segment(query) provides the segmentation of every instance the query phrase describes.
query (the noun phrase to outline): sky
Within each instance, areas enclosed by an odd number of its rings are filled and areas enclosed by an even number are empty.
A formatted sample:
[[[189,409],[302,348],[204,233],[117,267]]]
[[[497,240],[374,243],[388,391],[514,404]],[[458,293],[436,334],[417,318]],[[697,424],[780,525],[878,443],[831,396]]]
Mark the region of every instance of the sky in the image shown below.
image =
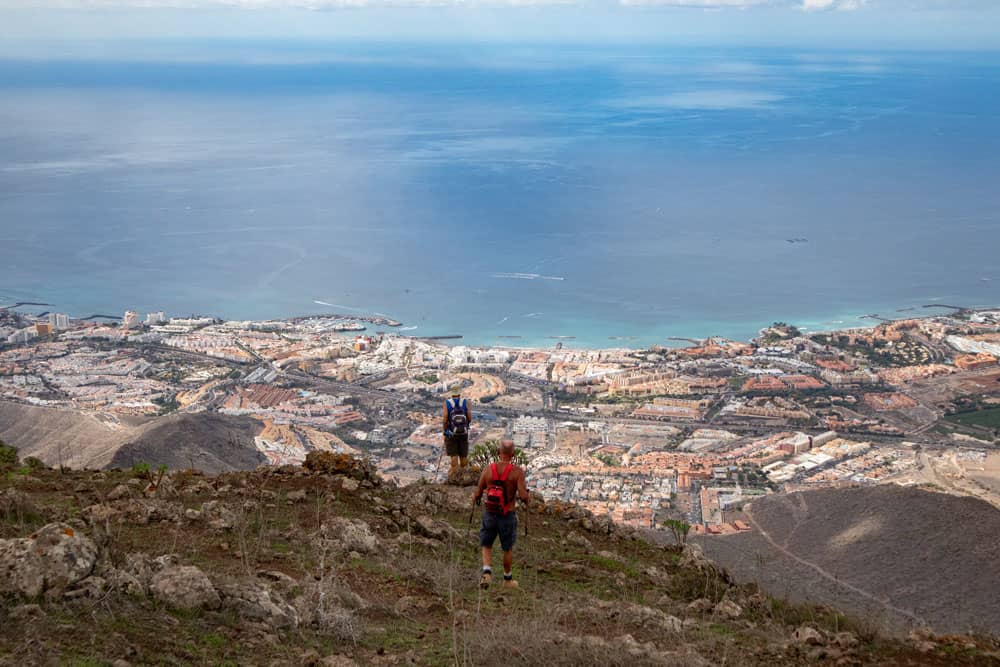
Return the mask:
[[[431,41],[651,42],[680,45],[892,49],[1000,50],[1000,2],[996,0],[0,0],[0,57],[48,57],[69,54],[68,42],[125,42],[137,40],[334,39],[338,40]]]

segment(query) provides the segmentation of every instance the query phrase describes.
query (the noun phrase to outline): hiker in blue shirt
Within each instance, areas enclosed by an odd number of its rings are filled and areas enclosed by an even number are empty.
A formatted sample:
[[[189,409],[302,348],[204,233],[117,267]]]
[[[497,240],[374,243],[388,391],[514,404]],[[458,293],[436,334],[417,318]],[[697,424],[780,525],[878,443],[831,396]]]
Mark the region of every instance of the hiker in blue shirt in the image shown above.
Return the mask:
[[[460,392],[456,386],[453,390],[451,398],[445,401],[443,416],[443,422],[445,449],[451,461],[451,473],[460,467],[465,467],[468,463],[469,439],[469,430],[472,420],[467,400],[461,398]]]

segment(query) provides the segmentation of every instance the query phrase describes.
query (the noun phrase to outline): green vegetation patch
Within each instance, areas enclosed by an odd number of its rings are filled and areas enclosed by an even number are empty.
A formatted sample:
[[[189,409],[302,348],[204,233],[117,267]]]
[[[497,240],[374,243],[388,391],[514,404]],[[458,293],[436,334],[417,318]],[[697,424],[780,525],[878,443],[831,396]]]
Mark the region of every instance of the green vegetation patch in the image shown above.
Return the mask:
[[[976,426],[992,428],[1000,428],[1000,408],[991,408],[972,412],[949,415],[944,418],[948,421],[959,424],[969,426]]]

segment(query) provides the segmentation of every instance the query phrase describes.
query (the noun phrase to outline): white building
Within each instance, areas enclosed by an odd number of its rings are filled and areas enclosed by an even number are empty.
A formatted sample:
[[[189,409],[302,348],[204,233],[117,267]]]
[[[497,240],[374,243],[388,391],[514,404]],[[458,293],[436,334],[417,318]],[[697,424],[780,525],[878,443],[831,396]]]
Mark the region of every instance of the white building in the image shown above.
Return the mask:
[[[983,340],[979,340],[960,336],[947,336],[946,341],[950,346],[959,351],[966,353],[989,354],[995,356],[1000,356],[1000,343]]]
[[[166,320],[165,316],[163,311],[155,311],[147,314],[145,321],[145,325],[152,325],[163,324]]]
[[[138,314],[134,311],[129,310],[125,312],[122,323],[122,328],[128,329],[139,328],[140,323]]]
[[[61,313],[49,313],[48,320],[53,331],[61,331],[69,329],[69,316]]]
[[[14,344],[22,344],[30,341],[37,337],[37,331],[35,327],[31,326],[16,331],[7,337],[7,342]]]

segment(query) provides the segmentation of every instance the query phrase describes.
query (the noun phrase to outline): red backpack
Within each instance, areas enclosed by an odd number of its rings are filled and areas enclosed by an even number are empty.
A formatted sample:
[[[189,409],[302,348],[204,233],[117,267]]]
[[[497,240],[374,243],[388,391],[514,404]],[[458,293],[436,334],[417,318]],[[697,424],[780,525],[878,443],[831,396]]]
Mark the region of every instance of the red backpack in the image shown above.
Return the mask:
[[[502,475],[498,473],[497,464],[493,463],[491,466],[491,480],[490,485],[486,492],[485,507],[486,511],[493,514],[499,514],[504,516],[509,512],[511,508],[506,496],[506,487],[505,483],[510,473],[514,467],[513,463],[508,463]]]

